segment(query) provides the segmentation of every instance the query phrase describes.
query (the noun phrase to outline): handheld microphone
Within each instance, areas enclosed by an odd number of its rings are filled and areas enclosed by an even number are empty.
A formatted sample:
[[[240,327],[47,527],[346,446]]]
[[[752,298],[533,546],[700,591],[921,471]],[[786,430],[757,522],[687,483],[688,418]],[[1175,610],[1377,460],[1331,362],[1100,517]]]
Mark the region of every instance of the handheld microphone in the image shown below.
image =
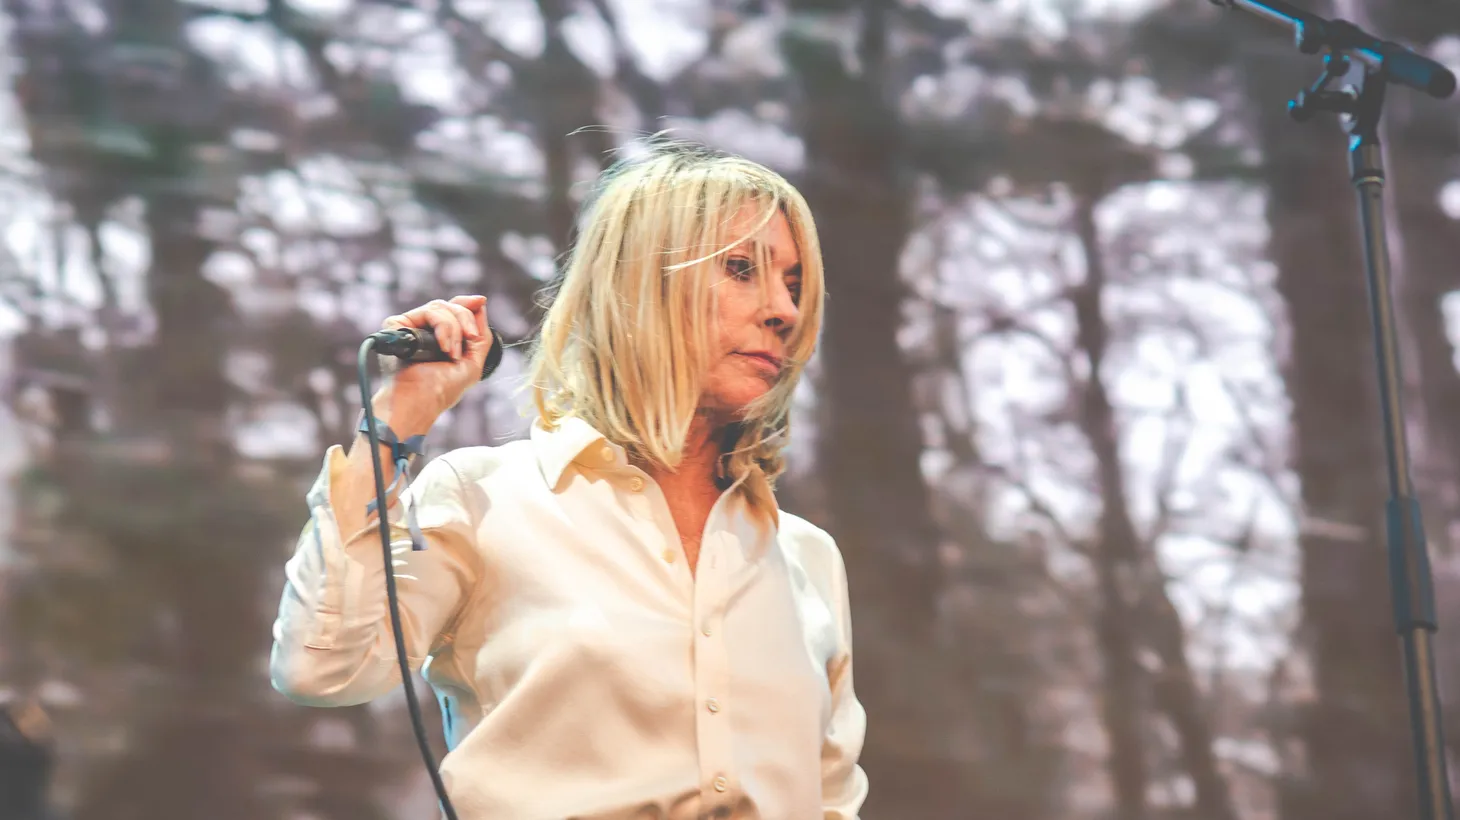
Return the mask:
[[[377,354],[401,359],[408,363],[449,361],[450,357],[441,347],[433,329],[429,327],[415,328],[404,327],[378,331],[369,337],[374,342],[373,349]],[[484,362],[480,378],[485,381],[500,365],[503,355],[504,341],[495,329],[491,328],[492,345]]]

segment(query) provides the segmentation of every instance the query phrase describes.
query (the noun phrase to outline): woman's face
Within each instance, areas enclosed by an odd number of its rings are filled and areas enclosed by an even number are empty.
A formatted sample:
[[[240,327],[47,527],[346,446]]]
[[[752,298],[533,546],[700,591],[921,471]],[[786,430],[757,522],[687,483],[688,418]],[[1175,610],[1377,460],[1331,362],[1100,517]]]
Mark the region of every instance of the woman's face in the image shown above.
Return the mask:
[[[801,259],[786,215],[778,212],[760,231],[716,259],[720,266],[714,300],[719,332],[706,377],[699,408],[725,423],[738,417],[745,407],[768,392],[780,377],[786,353],[786,343],[799,318],[798,306],[801,288]],[[732,224],[732,236],[745,234],[765,216],[762,208],[747,205]],[[756,267],[759,246],[768,258],[768,271]]]

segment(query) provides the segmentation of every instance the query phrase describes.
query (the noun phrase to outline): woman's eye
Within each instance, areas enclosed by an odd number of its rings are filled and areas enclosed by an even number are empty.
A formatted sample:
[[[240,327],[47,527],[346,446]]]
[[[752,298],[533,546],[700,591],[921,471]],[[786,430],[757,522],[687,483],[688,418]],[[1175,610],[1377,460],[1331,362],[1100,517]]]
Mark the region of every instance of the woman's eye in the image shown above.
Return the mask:
[[[738,280],[744,280],[749,278],[754,267],[750,259],[744,258],[729,258],[726,263],[726,268],[732,277]]]

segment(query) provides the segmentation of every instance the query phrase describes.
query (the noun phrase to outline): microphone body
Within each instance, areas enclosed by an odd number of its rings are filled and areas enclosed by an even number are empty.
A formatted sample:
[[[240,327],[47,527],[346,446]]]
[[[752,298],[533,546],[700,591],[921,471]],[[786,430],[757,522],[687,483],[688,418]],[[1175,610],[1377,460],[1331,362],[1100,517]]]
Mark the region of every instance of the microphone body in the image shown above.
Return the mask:
[[[376,332],[369,337],[374,341],[373,349],[377,354],[397,358],[409,363],[450,361],[451,357],[442,349],[432,327],[417,328],[395,328]],[[484,362],[481,379],[486,380],[502,361],[504,342],[495,329],[491,329],[492,345]]]
[[[1374,71],[1383,71],[1391,81],[1410,87],[1437,99],[1447,99],[1456,90],[1456,77],[1446,66],[1396,43],[1384,40],[1367,32],[1350,22],[1339,19],[1325,19],[1283,0],[1211,0],[1215,5],[1227,9],[1241,9],[1268,21],[1290,28],[1301,53],[1314,54],[1326,49],[1350,53]]]

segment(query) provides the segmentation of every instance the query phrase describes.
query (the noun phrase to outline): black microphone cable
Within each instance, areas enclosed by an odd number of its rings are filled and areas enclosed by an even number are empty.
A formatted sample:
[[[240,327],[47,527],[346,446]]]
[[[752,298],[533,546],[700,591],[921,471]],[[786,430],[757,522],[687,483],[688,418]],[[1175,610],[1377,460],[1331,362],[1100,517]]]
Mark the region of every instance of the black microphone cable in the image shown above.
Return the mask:
[[[427,328],[404,328],[377,332],[368,337],[360,346],[357,359],[357,375],[373,467],[379,533],[382,543],[387,599],[394,641],[407,705],[418,747],[447,820],[458,820],[448,796],[428,740],[412,681],[412,676],[401,623],[393,563],[387,502],[387,493],[380,450],[381,444],[373,410],[371,382],[368,365],[372,353],[397,357],[412,362],[450,360],[437,344],[434,334]],[[486,379],[500,364],[503,354],[503,340],[493,328],[493,341],[483,366],[481,379]]]

